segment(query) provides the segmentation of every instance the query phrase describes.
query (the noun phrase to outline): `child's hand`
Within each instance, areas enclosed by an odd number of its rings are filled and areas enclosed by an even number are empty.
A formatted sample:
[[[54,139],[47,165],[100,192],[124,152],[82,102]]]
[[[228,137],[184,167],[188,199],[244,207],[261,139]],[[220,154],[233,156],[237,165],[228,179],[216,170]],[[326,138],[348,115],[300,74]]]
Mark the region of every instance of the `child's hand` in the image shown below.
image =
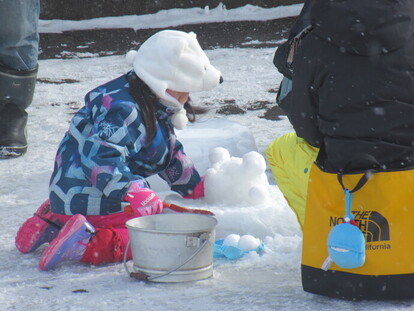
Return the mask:
[[[137,217],[161,213],[163,208],[163,203],[155,192],[148,188],[141,188],[137,184],[133,182],[130,187],[127,193],[123,199],[130,203],[130,208],[126,208],[125,212],[133,214]]]
[[[188,199],[198,199],[204,197],[204,177],[205,176],[201,177],[201,181],[197,184],[195,188],[185,196],[183,196],[183,198]]]

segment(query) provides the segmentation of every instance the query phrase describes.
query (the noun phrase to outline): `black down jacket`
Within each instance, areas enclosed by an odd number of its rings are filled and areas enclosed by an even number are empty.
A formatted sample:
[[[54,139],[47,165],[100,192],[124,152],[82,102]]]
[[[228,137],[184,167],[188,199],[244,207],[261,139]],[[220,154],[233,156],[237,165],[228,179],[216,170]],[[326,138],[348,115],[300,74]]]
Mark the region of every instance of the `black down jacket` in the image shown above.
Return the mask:
[[[311,17],[314,28],[304,39],[296,55],[293,67],[293,85],[290,99],[283,102],[282,106],[298,135],[312,145],[321,148],[317,163],[322,170],[329,172],[343,172],[348,163],[363,154],[368,154],[376,158],[383,170],[393,170],[414,167],[414,0],[316,0],[312,9]],[[352,171],[371,168],[370,164],[366,163],[354,166]]]
[[[303,30],[311,25],[311,20],[310,15],[312,3],[313,0],[306,0],[299,15],[291,29],[289,33],[288,40],[278,47],[275,52],[273,63],[280,73],[281,73],[288,78],[292,80],[292,74],[288,64],[287,65],[287,60],[290,47],[290,43],[293,38],[303,31]]]

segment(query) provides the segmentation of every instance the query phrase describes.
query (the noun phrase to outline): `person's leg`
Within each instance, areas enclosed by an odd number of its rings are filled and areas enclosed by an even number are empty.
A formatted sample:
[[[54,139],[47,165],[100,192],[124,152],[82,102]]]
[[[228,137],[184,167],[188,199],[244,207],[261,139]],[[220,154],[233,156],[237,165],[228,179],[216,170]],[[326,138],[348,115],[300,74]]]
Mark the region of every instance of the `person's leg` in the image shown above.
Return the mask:
[[[26,109],[32,102],[36,80],[37,70],[29,71],[14,71],[0,67],[0,159],[14,158],[25,154],[27,150],[27,135],[26,128],[28,119],[28,115]]]
[[[128,230],[125,225],[126,221],[133,218],[142,216],[139,214],[126,212],[116,213],[116,214],[101,216],[85,216],[85,219],[95,228],[95,233],[87,244],[83,255],[81,261],[86,263],[95,264],[93,265],[115,262],[119,262],[123,260],[129,238]],[[73,216],[68,215],[54,214],[61,223],[67,223]],[[129,250],[127,256],[128,260],[132,258],[131,250]]]
[[[87,245],[85,252],[81,260],[83,262],[93,264],[95,265],[100,264],[116,262],[120,262],[123,260],[129,239],[128,228],[120,228],[108,227],[106,228],[97,228],[95,234]],[[127,260],[132,259],[132,253],[130,248],[127,255]]]
[[[58,235],[45,249],[41,257],[39,265],[40,269],[45,270],[53,269],[60,263],[65,260],[77,260],[95,265],[122,261],[124,257],[129,239],[129,235],[125,223],[130,219],[143,216],[140,209],[134,209],[129,207],[123,212],[103,216],[99,215],[85,216],[79,214],[75,215],[52,214],[60,223],[64,224]],[[132,252],[130,248],[126,257],[128,260],[132,258]],[[82,231],[84,228],[89,228],[89,235]]]
[[[77,261],[81,260],[90,241],[96,232],[92,225],[88,222],[84,216],[80,214],[76,214],[71,217],[60,230],[58,236],[45,248],[39,261],[39,268],[42,270],[52,270],[63,261],[70,260]]]
[[[4,0],[0,2],[0,18],[1,22],[0,33],[0,64],[4,67],[18,71],[31,71],[37,67],[39,42],[38,27],[38,23],[40,8],[39,0]]]
[[[99,264],[122,261],[129,241],[129,234],[125,224],[130,219],[142,216],[139,209],[132,209],[129,205],[124,212],[114,214],[105,216],[86,216],[87,220],[96,228],[96,233],[88,244],[84,255],[81,261],[93,264]],[[128,260],[132,258],[132,253],[130,248],[127,255]]]
[[[26,127],[28,115],[25,110],[32,102],[36,81],[38,66],[38,46],[39,42],[38,29],[38,21],[40,8],[39,4],[39,0],[4,0],[0,2],[0,18],[1,22],[0,33],[0,159],[17,157],[23,155],[27,149]]]
[[[274,140],[269,146],[266,151],[266,156],[270,167],[277,184],[287,201],[289,205],[295,213],[302,229],[304,224],[306,201],[309,175],[312,164],[316,159],[318,152],[318,148],[313,147],[300,138],[294,133],[289,133]]]
[[[37,210],[34,215],[25,221],[20,227],[15,238],[15,246],[20,252],[25,253],[33,252],[42,245],[51,241],[56,238],[64,222],[60,222],[52,212],[51,212],[49,200],[46,200]]]

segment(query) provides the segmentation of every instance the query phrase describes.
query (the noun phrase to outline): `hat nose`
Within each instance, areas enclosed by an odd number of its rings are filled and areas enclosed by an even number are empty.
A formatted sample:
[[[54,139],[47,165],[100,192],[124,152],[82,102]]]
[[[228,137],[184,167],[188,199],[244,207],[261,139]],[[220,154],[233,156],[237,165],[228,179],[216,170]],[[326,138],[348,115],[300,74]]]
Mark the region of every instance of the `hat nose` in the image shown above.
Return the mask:
[[[222,76],[220,76],[219,83],[220,84],[224,82],[222,81],[224,81]]]

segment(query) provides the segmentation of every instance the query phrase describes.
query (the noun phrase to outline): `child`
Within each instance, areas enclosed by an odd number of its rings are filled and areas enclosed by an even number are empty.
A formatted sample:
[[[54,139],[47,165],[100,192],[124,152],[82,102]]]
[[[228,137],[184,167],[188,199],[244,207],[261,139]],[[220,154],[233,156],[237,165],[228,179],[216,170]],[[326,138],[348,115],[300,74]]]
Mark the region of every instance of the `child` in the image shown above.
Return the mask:
[[[208,58],[201,48],[194,33],[165,30],[157,33],[144,42],[138,51],[128,52],[127,57],[134,69],[122,76],[90,91],[85,97],[85,105],[74,117],[58,149],[50,182],[50,198],[20,228],[16,237],[16,246],[23,253],[32,252],[44,243],[50,242],[43,252],[39,264],[40,270],[50,270],[65,259],[79,260],[93,264],[122,261],[129,237],[125,223],[130,218],[161,213],[163,208],[161,200],[150,188],[145,178],[158,173],[174,190],[186,198],[198,198],[204,196],[203,181],[192,162],[185,154],[182,146],[174,134],[174,128],[182,129],[189,120],[194,121],[194,114],[189,103],[189,93],[210,90],[222,82],[221,73],[211,65]],[[131,258],[130,252],[126,257]]]

